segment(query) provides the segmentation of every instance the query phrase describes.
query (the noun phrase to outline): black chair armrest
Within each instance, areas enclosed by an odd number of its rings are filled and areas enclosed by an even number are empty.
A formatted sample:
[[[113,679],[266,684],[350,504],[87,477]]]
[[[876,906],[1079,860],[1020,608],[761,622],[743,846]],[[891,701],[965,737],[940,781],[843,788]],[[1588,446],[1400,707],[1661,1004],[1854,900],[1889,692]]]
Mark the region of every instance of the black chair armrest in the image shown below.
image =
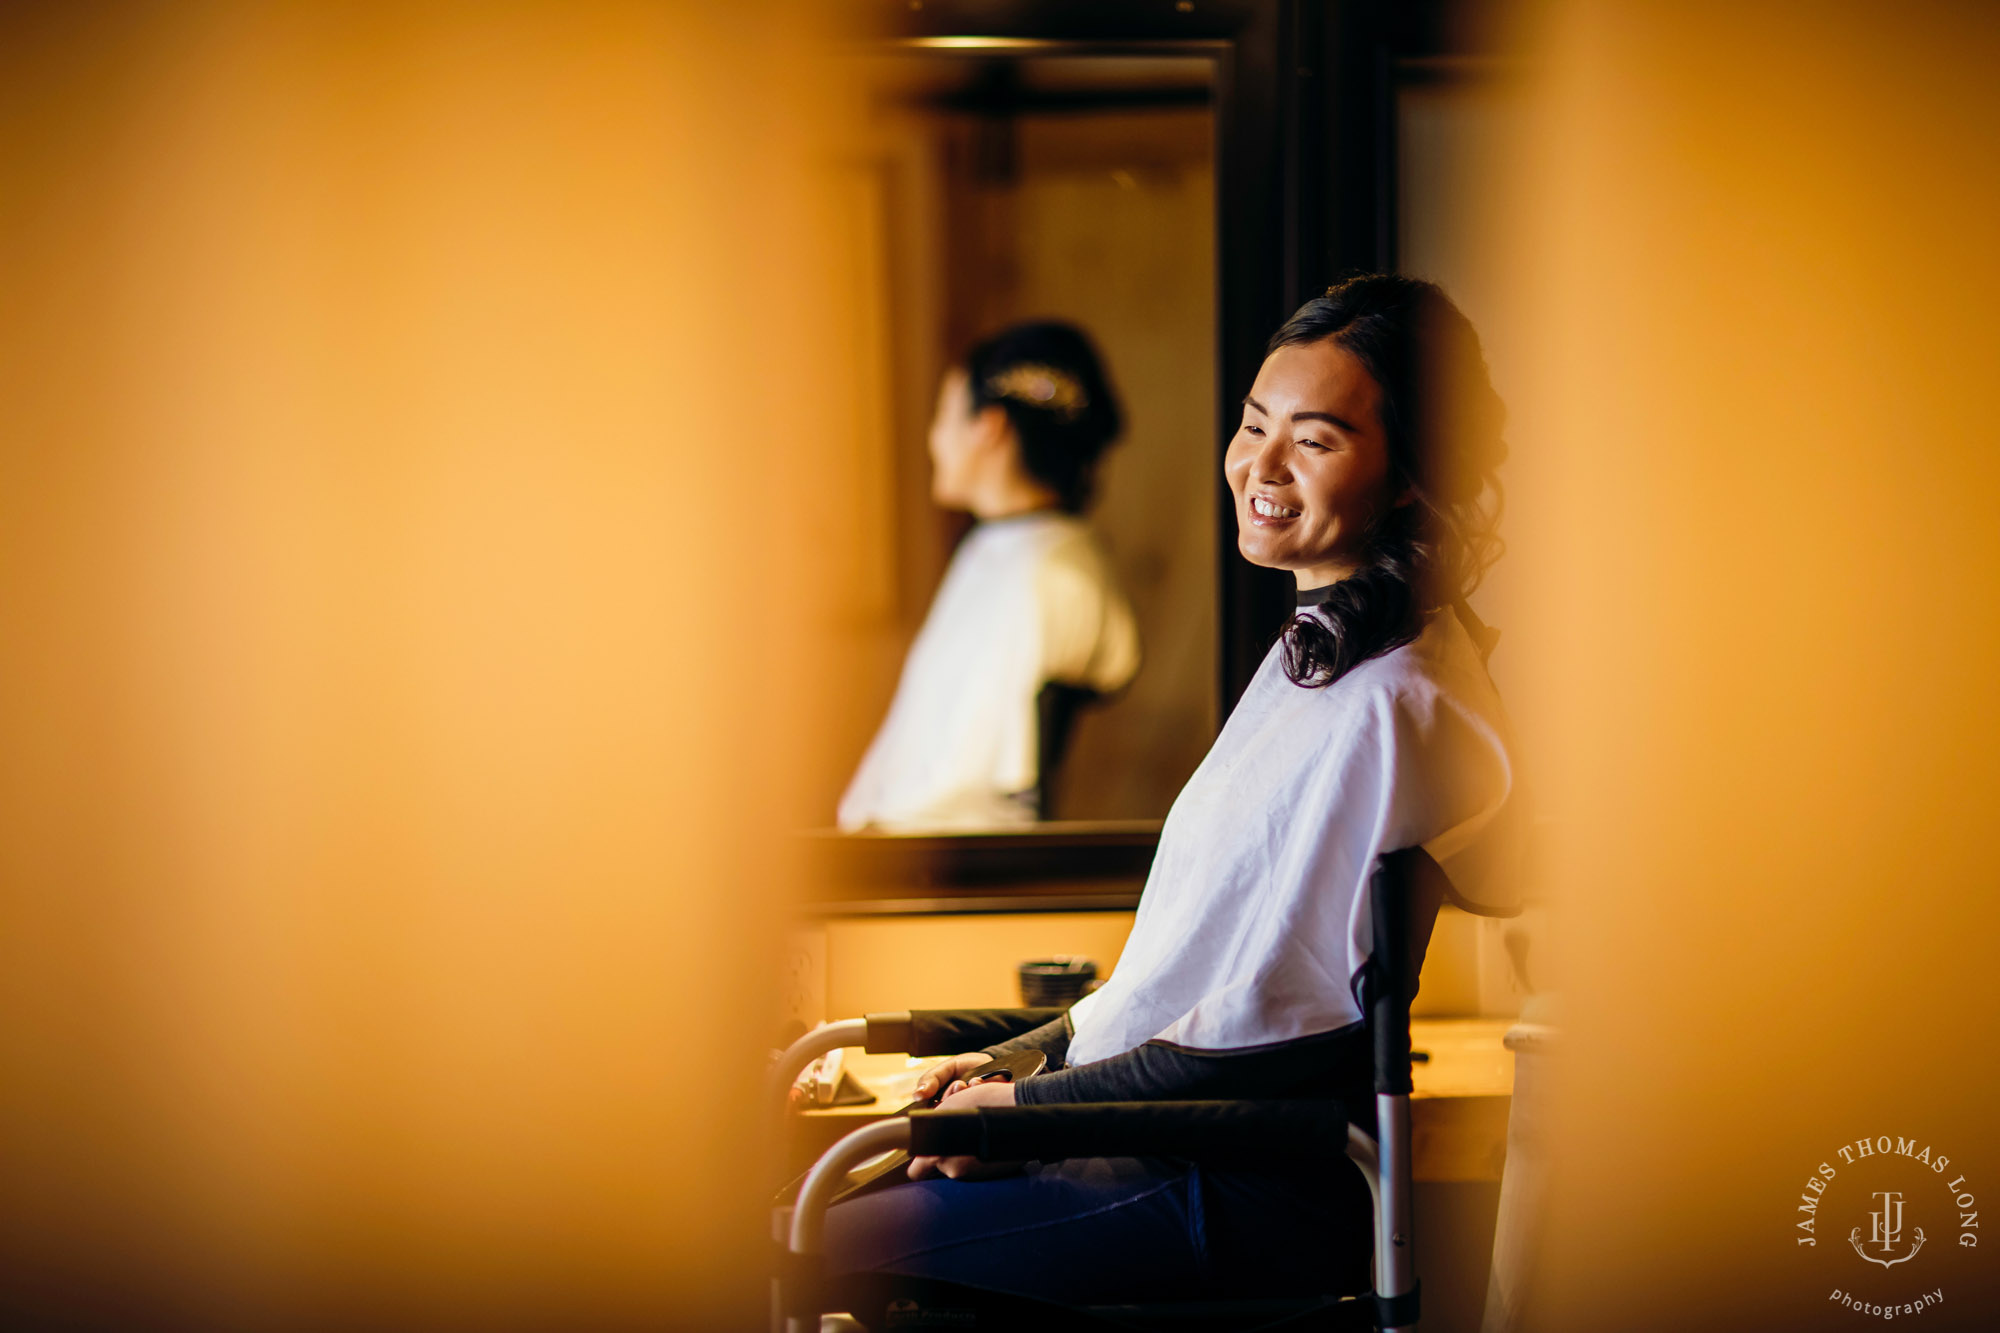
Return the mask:
[[[920,1110],[909,1113],[912,1155],[969,1156],[988,1161],[1053,1160],[1090,1156],[1168,1156],[1213,1161],[1263,1161],[1346,1156],[1349,1123],[1342,1102],[1317,1100],[1075,1103],[1045,1106],[990,1107],[968,1111]]]
[[[867,1035],[864,1050],[869,1053],[905,1053],[916,1056],[940,1056],[976,1051],[1008,1040],[1058,1019],[1066,1010],[1059,1008],[921,1010],[866,1015]]]

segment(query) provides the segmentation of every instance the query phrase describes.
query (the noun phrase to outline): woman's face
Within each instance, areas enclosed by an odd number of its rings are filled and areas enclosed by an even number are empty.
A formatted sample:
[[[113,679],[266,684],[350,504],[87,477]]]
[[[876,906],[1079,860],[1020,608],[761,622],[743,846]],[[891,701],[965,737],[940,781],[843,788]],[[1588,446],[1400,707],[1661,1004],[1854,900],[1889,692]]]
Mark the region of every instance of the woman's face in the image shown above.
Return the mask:
[[[1320,587],[1350,575],[1359,566],[1361,543],[1371,521],[1389,502],[1387,441],[1379,416],[1380,388],[1355,356],[1331,340],[1279,348],[1266,359],[1244,404],[1243,419],[1226,452],[1225,474],[1235,500],[1241,554],[1254,564],[1295,571],[1300,588]]]
[[[932,499],[945,508],[967,508],[972,503],[982,469],[991,465],[989,457],[996,443],[995,416],[1004,424],[1004,415],[995,409],[988,413],[973,413],[968,375],[961,369],[953,368],[943,377],[928,442],[932,464]]]

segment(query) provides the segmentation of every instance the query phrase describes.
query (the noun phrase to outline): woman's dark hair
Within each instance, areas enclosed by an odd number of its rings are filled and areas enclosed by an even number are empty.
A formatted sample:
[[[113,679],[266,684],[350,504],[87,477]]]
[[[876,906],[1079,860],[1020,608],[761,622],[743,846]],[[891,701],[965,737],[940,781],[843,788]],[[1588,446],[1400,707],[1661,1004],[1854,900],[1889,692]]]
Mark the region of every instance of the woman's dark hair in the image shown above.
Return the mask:
[[[1497,530],[1504,498],[1495,472],[1508,453],[1502,437],[1505,410],[1491,383],[1477,333],[1456,305],[1433,283],[1390,273],[1350,277],[1304,304],[1271,338],[1265,356],[1283,347],[1331,341],[1356,357],[1380,388],[1380,415],[1388,450],[1390,496],[1412,499],[1379,512],[1364,536],[1359,570],[1332,587],[1321,607],[1328,621],[1297,615],[1283,630],[1283,667],[1292,682],[1311,689],[1329,685],[1359,663],[1416,639],[1428,614],[1447,605],[1462,605],[1503,549]],[[1466,607],[1467,628],[1476,636],[1491,639]]]
[[[1055,491],[1064,510],[1080,512],[1089,501],[1096,463],[1122,429],[1122,417],[1104,368],[1089,338],[1076,326],[1056,321],[1038,321],[1011,326],[973,346],[962,363],[969,380],[972,412],[996,405],[1005,411],[1018,440],[1023,465],[1030,475]]]

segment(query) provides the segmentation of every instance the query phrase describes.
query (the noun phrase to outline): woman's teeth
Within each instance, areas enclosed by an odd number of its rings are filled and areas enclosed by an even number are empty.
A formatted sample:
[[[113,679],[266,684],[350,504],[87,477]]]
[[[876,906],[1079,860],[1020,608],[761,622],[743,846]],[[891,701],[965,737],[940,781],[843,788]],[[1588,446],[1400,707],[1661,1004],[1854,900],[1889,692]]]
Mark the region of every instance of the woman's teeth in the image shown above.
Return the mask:
[[[1301,511],[1280,506],[1259,497],[1250,501],[1254,512],[1262,516],[1274,518],[1286,518],[1299,516]]]

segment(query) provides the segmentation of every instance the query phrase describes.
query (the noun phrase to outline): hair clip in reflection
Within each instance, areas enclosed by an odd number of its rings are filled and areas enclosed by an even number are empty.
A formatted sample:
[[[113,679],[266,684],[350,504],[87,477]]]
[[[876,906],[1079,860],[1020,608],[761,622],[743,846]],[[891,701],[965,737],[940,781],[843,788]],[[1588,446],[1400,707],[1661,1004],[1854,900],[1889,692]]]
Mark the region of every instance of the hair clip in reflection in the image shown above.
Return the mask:
[[[1009,367],[988,378],[984,385],[991,396],[1009,398],[1032,407],[1053,412],[1066,422],[1077,420],[1088,405],[1088,395],[1074,377],[1054,367],[1042,363],[1024,362]]]

